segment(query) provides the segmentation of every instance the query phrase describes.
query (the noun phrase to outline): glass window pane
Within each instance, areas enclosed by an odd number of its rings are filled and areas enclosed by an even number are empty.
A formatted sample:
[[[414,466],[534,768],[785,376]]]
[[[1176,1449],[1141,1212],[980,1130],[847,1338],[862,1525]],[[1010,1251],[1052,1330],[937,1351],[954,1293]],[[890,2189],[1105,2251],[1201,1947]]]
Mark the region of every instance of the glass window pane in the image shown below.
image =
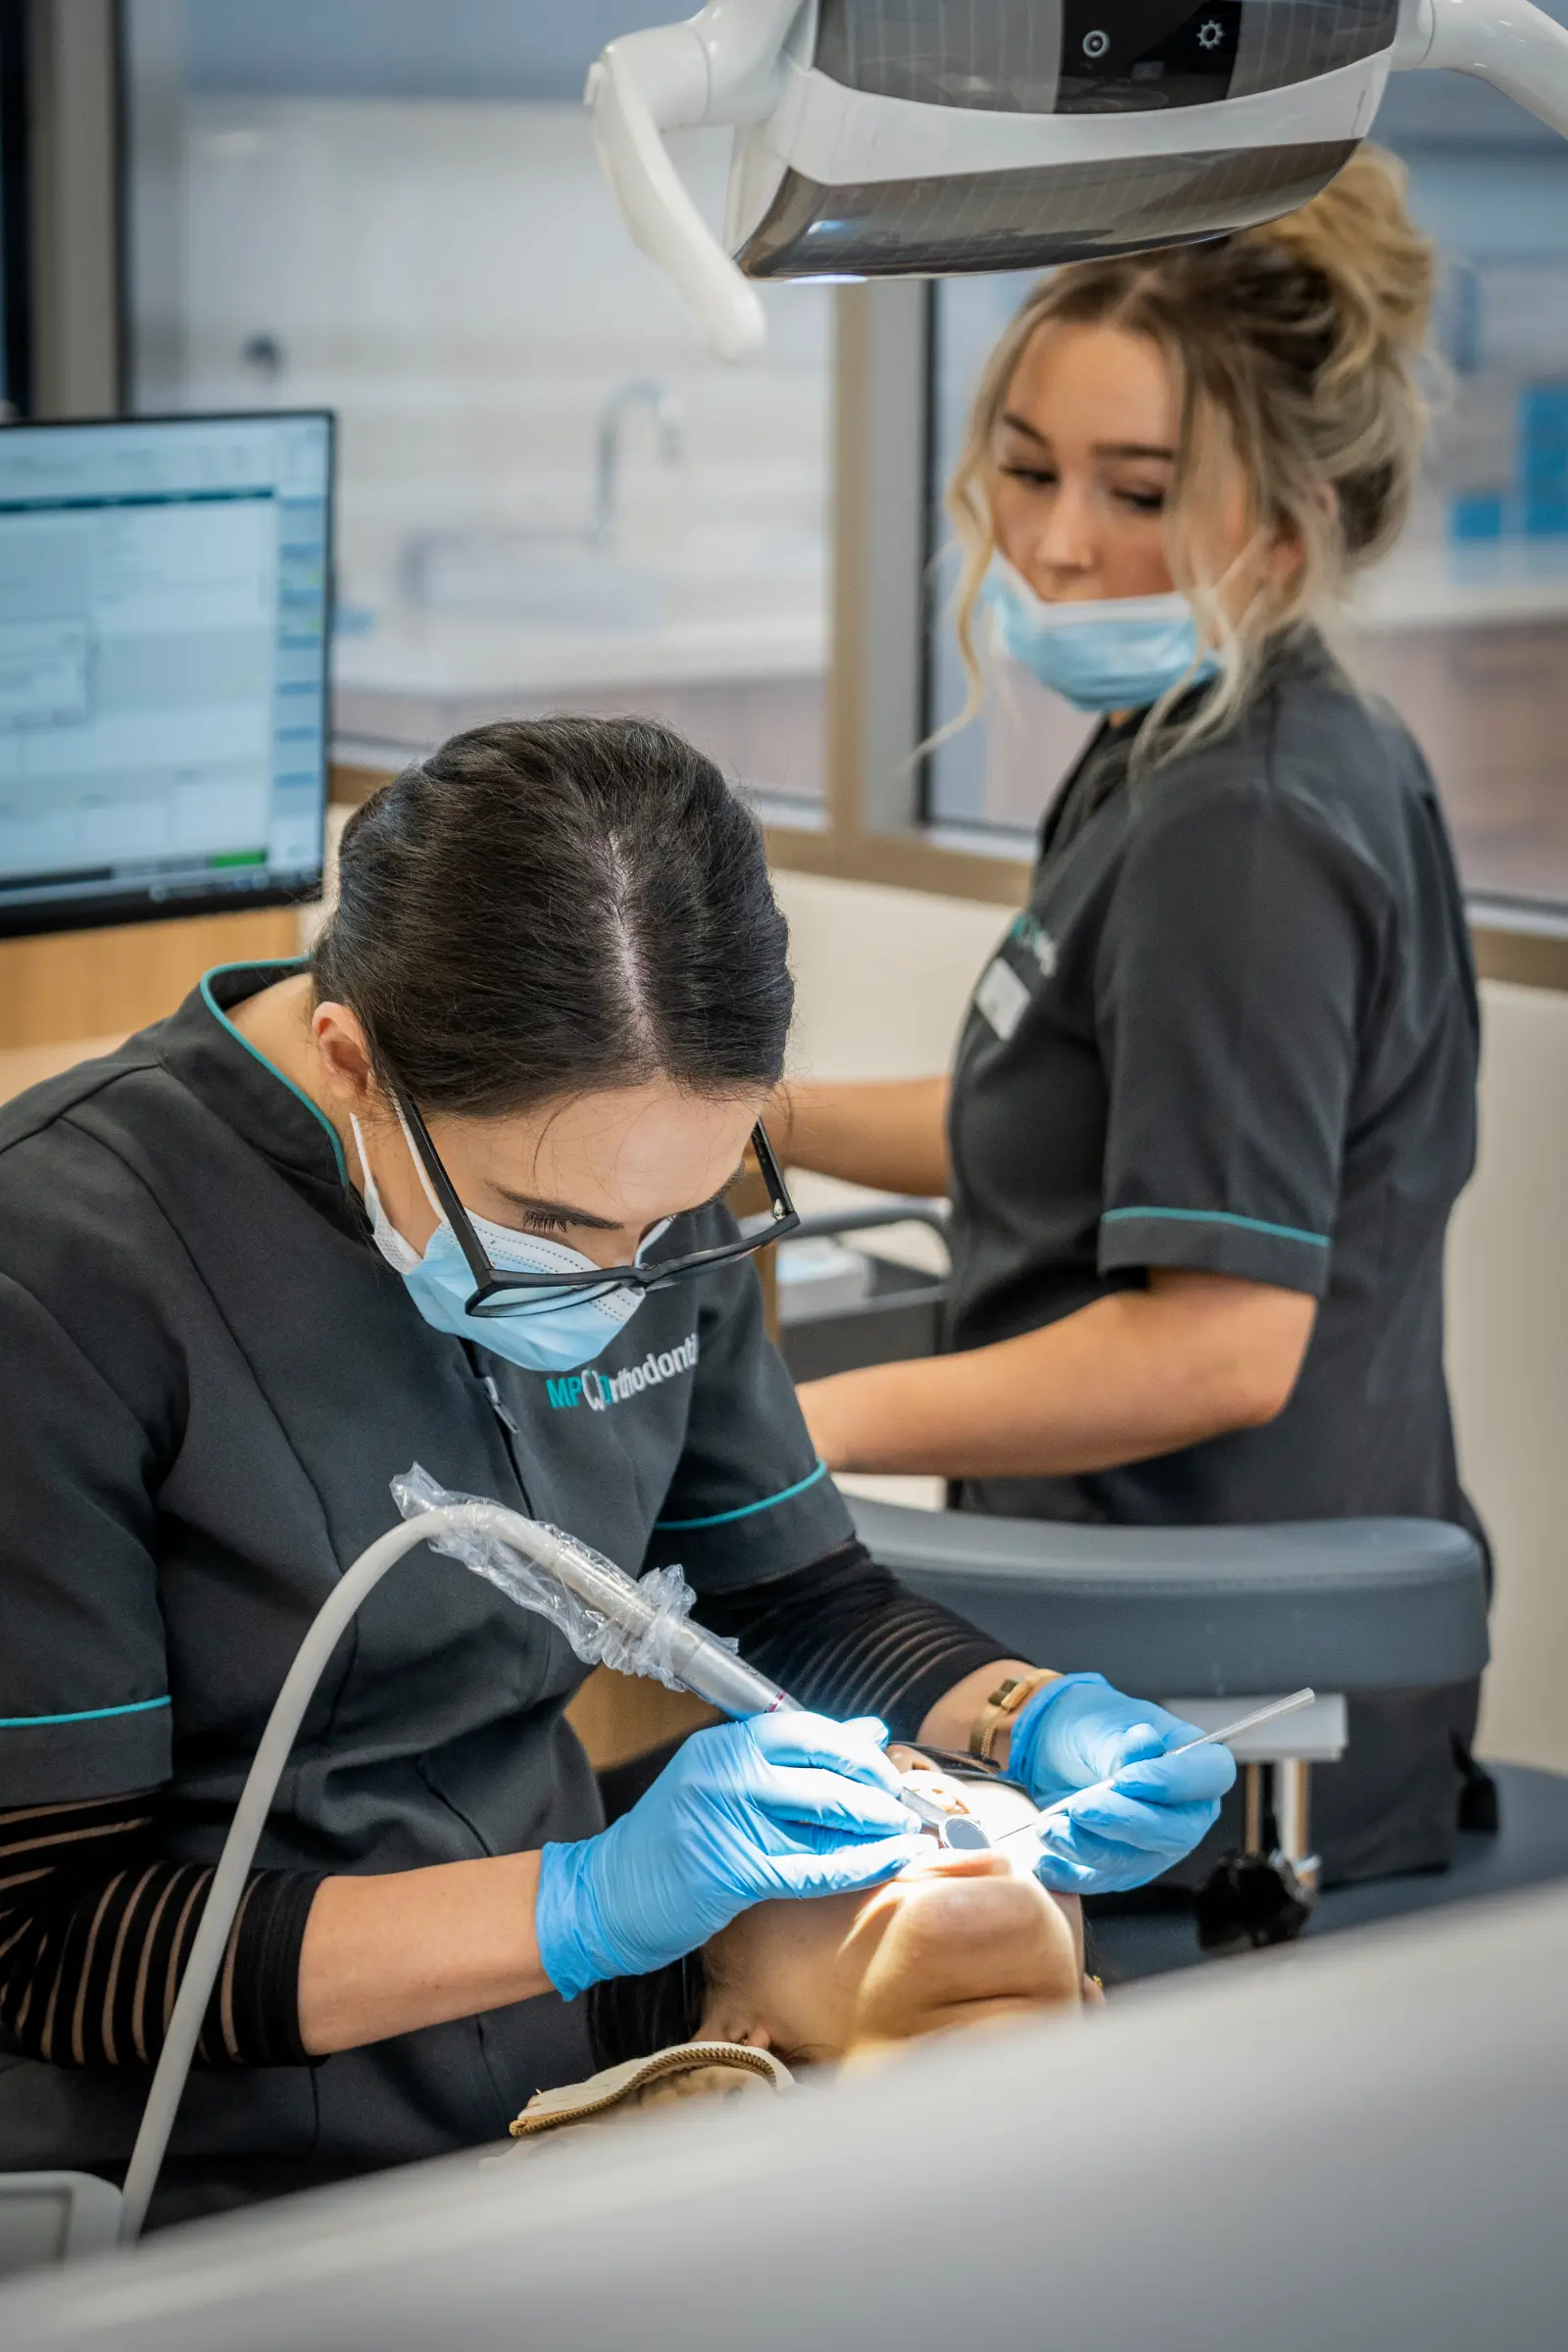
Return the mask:
[[[601,176],[580,93],[588,66],[607,38],[678,13],[650,0],[129,0],[126,32],[132,398],[141,414],[330,405],[341,419],[334,724],[342,752],[387,761],[494,715],[563,709],[641,711],[678,724],[747,784],[807,809],[820,796],[826,654],[830,292],[822,287],[769,291],[770,342],[760,363],[734,370],[710,359],[672,292],[631,244]],[[678,164],[704,208],[721,217],[730,136],[711,131],[673,141]]]
[[[926,671],[926,727],[936,740],[925,760],[924,795],[927,822],[953,834],[1009,835],[1020,852],[1092,730],[1092,723],[1015,665],[985,662],[982,715],[958,724],[971,696],[952,621],[957,569],[956,552],[941,501],[961,449],[969,404],[987,357],[1035,277],[1028,271],[943,280],[934,287],[931,379],[934,534],[938,552],[931,568],[931,613]],[[976,651],[985,653],[984,627],[976,632]]]
[[[1414,213],[1439,243],[1444,267],[1433,340],[1444,368],[1419,498],[1404,541],[1362,590],[1348,642],[1356,670],[1396,705],[1422,743],[1444,797],[1468,890],[1528,916],[1568,906],[1568,146],[1494,91],[1455,75],[1404,74],[1393,80],[1376,132],[1409,162]],[[937,745],[926,760],[926,814],[938,826],[993,832],[1036,825],[1087,730],[1084,721],[1011,669],[989,680],[985,717]],[[933,291],[933,496],[937,501],[960,447],[966,406],[982,364],[1030,279],[1001,276],[943,282]],[[955,566],[941,522],[927,665],[927,724],[938,730],[963,710],[966,687],[946,615]],[[1550,13],[1568,23],[1568,0],[1551,0]]]

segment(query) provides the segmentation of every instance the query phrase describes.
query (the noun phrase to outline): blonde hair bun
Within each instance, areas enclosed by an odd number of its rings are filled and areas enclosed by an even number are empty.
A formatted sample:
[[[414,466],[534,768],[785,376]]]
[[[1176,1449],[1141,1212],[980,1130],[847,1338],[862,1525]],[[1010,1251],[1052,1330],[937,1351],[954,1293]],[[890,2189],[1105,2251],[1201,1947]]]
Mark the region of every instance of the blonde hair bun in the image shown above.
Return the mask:
[[[1278,247],[1299,268],[1319,275],[1342,325],[1328,380],[1383,361],[1407,362],[1420,353],[1428,328],[1437,271],[1433,247],[1411,219],[1406,203],[1407,174],[1402,164],[1383,150],[1363,145],[1320,194],[1299,209],[1268,224],[1241,233],[1238,243]]]

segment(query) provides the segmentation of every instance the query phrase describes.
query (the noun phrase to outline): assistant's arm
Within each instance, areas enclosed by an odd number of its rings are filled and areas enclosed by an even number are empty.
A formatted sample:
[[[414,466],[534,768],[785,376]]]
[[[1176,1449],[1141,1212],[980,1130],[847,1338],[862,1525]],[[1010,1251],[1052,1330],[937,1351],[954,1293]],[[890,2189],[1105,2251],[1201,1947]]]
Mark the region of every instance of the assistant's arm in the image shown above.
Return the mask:
[[[800,1400],[818,1452],[833,1470],[928,1474],[958,1478],[1083,1474],[1154,1456],[1274,1419],[1289,1400],[1312,1331],[1317,1301],[1294,1290],[1202,1271],[1152,1268],[1147,1289],[1115,1292],[1044,1328],[978,1349],[845,1373],[803,1386]]]
[[[789,1080],[775,1092],[764,1120],[780,1159],[791,1165],[877,1190],[929,1198],[945,1196],[949,1186],[946,1123],[950,1082],[945,1076],[909,1080],[837,1083]]]

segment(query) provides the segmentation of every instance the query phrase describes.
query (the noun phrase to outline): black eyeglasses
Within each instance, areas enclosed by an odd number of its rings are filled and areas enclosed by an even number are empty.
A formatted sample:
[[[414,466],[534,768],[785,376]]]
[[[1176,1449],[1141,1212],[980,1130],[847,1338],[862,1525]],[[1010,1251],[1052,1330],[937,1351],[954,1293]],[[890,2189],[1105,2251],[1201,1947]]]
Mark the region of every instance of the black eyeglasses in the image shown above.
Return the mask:
[[[769,1216],[761,1229],[726,1244],[648,1265],[632,1263],[574,1274],[501,1271],[493,1264],[454,1188],[417,1107],[400,1096],[399,1106],[435,1194],[477,1285],[465,1311],[484,1319],[541,1310],[566,1297],[575,1301],[595,1298],[624,1287],[647,1293],[663,1289],[748,1256],[794,1232],[801,1224],[761,1122],[753,1127],[750,1142],[769,1197]]]

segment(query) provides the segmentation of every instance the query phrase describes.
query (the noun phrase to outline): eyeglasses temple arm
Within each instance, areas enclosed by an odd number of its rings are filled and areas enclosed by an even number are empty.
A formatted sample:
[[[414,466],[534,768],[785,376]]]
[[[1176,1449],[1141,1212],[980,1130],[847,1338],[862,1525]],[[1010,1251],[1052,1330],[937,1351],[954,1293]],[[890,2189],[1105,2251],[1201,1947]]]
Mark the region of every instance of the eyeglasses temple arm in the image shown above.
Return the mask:
[[[488,1258],[448,1175],[417,1107],[411,1101],[399,1095],[399,1104],[435,1192],[476,1284],[482,1287],[497,1280],[497,1271]]]
[[[764,1183],[770,1195],[770,1208],[775,1220],[795,1216],[796,1212],[786,1187],[783,1175],[762,1123],[760,1119],[752,1130],[751,1145]]]

